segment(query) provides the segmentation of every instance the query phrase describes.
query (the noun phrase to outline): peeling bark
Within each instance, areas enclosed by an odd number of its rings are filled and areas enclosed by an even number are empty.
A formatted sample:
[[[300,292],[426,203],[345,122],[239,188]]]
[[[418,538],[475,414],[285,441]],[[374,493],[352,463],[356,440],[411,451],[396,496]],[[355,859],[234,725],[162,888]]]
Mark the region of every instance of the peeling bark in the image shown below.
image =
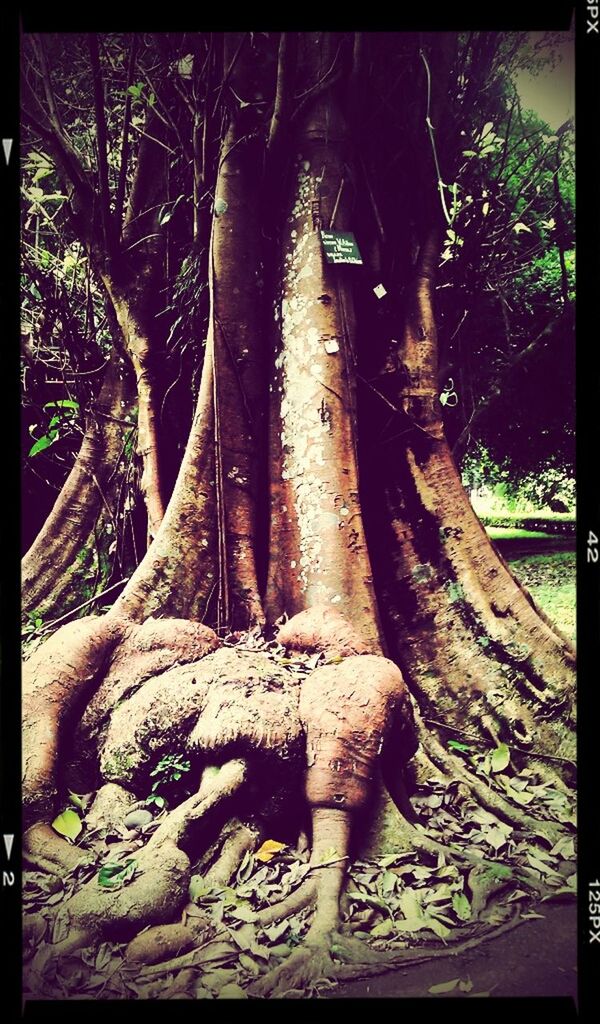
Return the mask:
[[[362,518],[356,457],[354,371],[355,323],[346,274],[354,269],[326,264],[318,230],[329,225],[348,157],[343,119],[332,97],[320,97],[304,120],[295,138],[299,155],[294,166],[294,185],[284,230],[280,301],[274,306],[275,326],[281,331],[271,384],[270,459],[271,512],[270,561],[266,601],[267,617],[272,621],[286,611],[290,616],[314,604],[331,603],[349,619],[375,651],[380,648],[379,620]],[[341,230],[348,226],[347,189],[343,190],[335,226]]]

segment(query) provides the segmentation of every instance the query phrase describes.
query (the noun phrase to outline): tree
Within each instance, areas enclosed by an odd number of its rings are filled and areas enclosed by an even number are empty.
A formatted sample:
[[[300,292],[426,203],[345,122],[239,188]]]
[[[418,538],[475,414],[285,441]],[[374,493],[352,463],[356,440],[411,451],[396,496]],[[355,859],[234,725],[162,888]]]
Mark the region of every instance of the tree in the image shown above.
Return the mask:
[[[137,392],[137,445],[148,546],[140,559],[116,537],[95,583],[113,585],[116,551],[128,583],[103,614],[74,619],[33,648],[25,664],[24,717],[26,856],[33,864],[76,868],[82,857],[48,828],[65,783],[78,792],[97,791],[96,822],[148,794],[153,774],[175,783],[201,772],[201,780],[174,798],[137,857],[79,886],[60,912],[70,920],[70,934],[45,951],[57,956],[108,937],[131,940],[127,956],[149,961],[198,945],[194,920],[174,923],[186,900],[192,867],[206,845],[209,884],[225,886],[246,853],[277,830],[293,843],[310,810],[313,847],[303,883],[279,903],[243,914],[265,928],[315,902],[315,916],[301,947],[254,986],[261,995],[301,988],[327,975],[438,954],[430,950],[376,952],[341,933],[339,902],[352,841],[383,779],[402,815],[380,798],[372,850],[401,852],[455,866],[455,892],[447,898],[458,921],[473,920],[455,935],[466,942],[507,918],[492,899],[512,881],[546,894],[553,884],[517,852],[509,869],[416,822],[406,791],[439,782],[463,817],[478,804],[495,855],[514,833],[555,851],[568,841],[574,748],[572,647],[509,572],[470,507],[444,432],[435,302],[437,263],[458,241],[458,175],[466,131],[486,135],[487,102],[504,111],[501,85],[520,40],[487,33],[458,36],[239,33],[125,37],[27,37],[23,70],[24,117],[32,169],[42,158],[48,174],[24,185],[33,201],[46,207],[41,179],[59,188],[60,230],[43,240],[56,261],[76,238],[86,255],[90,301],[105,309],[111,337],[102,386],[90,402],[84,441],[56,503],[25,559],[24,612],[64,615],[67,576],[72,607],[81,603],[82,562],[101,514],[124,530],[123,479]],[[356,233],[364,266],[326,260],[321,231]],[[402,909],[405,930],[449,931],[407,888]],[[186,424],[186,403],[169,420],[163,414],[171,387],[188,392],[201,366],[195,409]],[[547,807],[522,790],[528,777],[554,797]],[[494,246],[512,223],[498,204]],[[183,431],[188,438],[173,482]]]

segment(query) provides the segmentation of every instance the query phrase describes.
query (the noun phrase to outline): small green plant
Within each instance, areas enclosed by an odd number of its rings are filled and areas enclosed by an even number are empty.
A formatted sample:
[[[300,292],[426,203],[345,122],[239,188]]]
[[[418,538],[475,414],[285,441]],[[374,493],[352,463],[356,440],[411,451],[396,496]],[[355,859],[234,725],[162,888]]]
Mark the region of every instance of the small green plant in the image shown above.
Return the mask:
[[[28,637],[38,631],[43,625],[43,618],[37,610],[35,610],[26,613],[27,623],[23,626],[22,633],[23,637]]]
[[[180,781],[184,774],[189,772],[191,768],[190,760],[184,760],[182,755],[178,754],[164,755],[150,774],[158,777],[153,784],[151,794],[146,798],[145,805],[153,805],[162,809],[166,804],[165,796],[157,793],[158,788],[170,786]]]
[[[68,431],[76,420],[80,405],[75,401],[66,399],[46,403],[43,408],[48,415],[51,413],[45,434],[38,438],[28,452],[28,457],[33,457],[53,444],[64,432],[65,427]],[[37,428],[37,423],[30,428],[30,433]]]

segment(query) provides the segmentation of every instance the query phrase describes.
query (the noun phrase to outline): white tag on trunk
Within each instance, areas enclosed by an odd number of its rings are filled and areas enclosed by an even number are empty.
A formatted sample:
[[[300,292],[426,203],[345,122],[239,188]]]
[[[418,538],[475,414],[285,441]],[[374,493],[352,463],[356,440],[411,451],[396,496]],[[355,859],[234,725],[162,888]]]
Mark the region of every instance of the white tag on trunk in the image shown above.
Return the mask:
[[[377,298],[381,299],[388,293],[382,283],[375,286],[373,290]]]

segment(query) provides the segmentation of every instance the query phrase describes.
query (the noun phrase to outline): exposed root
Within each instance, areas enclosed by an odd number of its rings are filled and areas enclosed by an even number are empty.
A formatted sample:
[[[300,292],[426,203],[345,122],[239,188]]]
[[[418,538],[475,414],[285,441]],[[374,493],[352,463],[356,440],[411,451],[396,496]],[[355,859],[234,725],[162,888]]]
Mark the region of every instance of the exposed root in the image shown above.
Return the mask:
[[[522,828],[546,839],[552,846],[564,832],[560,824],[546,820],[534,818],[512,804],[484,782],[474,777],[472,773],[467,772],[453,755],[445,751],[439,742],[425,727],[419,714],[415,716],[422,746],[433,762],[443,771],[466,784],[477,802],[508,824]]]
[[[250,986],[249,991],[252,996],[281,998],[298,991],[305,993],[308,988],[321,981],[330,979],[335,976],[336,968],[333,961],[331,946],[334,935],[327,937],[323,936],[317,941],[307,937],[302,947],[294,950],[287,959],[274,970],[265,975]]]
[[[369,653],[371,649],[347,619],[329,605],[315,605],[297,614],[280,627],[277,636],[278,641],[289,649],[312,653],[319,652],[331,656],[345,657],[349,655]]]
[[[121,941],[134,935],[147,925],[168,923],[182,910],[187,897],[191,865],[188,856],[180,847],[188,838],[190,829],[226,798],[236,791],[245,779],[246,766],[244,761],[230,761],[214,776],[212,789],[203,798],[197,793],[177,807],[167,816],[135,859],[135,873],[130,883],[115,889],[99,887],[96,877],[87,883],[60,908],[57,918],[65,921],[69,929],[69,936],[53,946],[50,955],[59,956],[105,938]]]
[[[332,937],[337,932],[340,919],[340,897],[344,876],[350,829],[350,815],[344,811],[328,807],[314,807],[313,812],[313,848],[310,865],[315,869],[314,894],[316,905],[315,915],[302,948],[296,950],[277,968],[260,979],[251,987],[252,994],[263,996],[282,996],[291,990],[302,989],[307,985],[329,978],[334,970],[331,953]],[[338,859],[330,863],[329,858],[333,848]],[[281,902],[276,920],[282,917]],[[308,897],[309,889],[308,885],[303,895]],[[294,895],[299,897],[300,889]]]
[[[189,919],[185,925],[181,922],[152,927],[139,934],[128,944],[125,955],[126,961],[148,964],[162,963],[189,951],[198,944],[201,928],[195,928],[193,919]]]
[[[487,940],[492,939],[512,930],[523,922],[518,907],[514,915],[506,922],[500,925],[491,927],[487,930],[482,929],[478,934],[463,941],[440,947],[409,949],[404,949],[397,951],[384,951],[378,953],[378,961],[337,965],[335,975],[337,980],[354,980],[384,973],[394,967],[400,967],[425,962],[430,960],[458,956],[475,948]]]
[[[55,777],[61,741],[70,724],[74,708],[96,685],[113,650],[126,633],[128,625],[125,621],[104,616],[81,619],[62,627],[34,653],[24,667],[23,676],[23,802],[25,822],[33,822],[47,819],[52,812],[56,791]]]
[[[160,847],[162,843],[171,841],[179,845],[188,839],[190,830],[215,807],[238,790],[246,779],[247,765],[243,759],[237,759],[228,762],[222,766],[217,774],[212,775],[210,785],[204,782],[204,787],[196,794],[176,807],[161,824],[152,837],[147,848]]]
[[[67,873],[90,861],[90,855],[83,850],[69,844],[63,839],[46,823],[39,822],[28,829],[23,836],[23,857],[26,863],[39,870],[62,876]]]
[[[316,899],[317,889],[316,879],[307,877],[297,889],[278,903],[259,912],[256,919],[257,923],[265,927],[277,922],[302,910],[313,903]]]
[[[206,883],[216,887],[227,885],[237,870],[246,852],[251,852],[255,849],[262,833],[256,828],[252,828],[236,820],[233,823],[233,829],[227,837],[216,860],[211,866],[204,876]]]

